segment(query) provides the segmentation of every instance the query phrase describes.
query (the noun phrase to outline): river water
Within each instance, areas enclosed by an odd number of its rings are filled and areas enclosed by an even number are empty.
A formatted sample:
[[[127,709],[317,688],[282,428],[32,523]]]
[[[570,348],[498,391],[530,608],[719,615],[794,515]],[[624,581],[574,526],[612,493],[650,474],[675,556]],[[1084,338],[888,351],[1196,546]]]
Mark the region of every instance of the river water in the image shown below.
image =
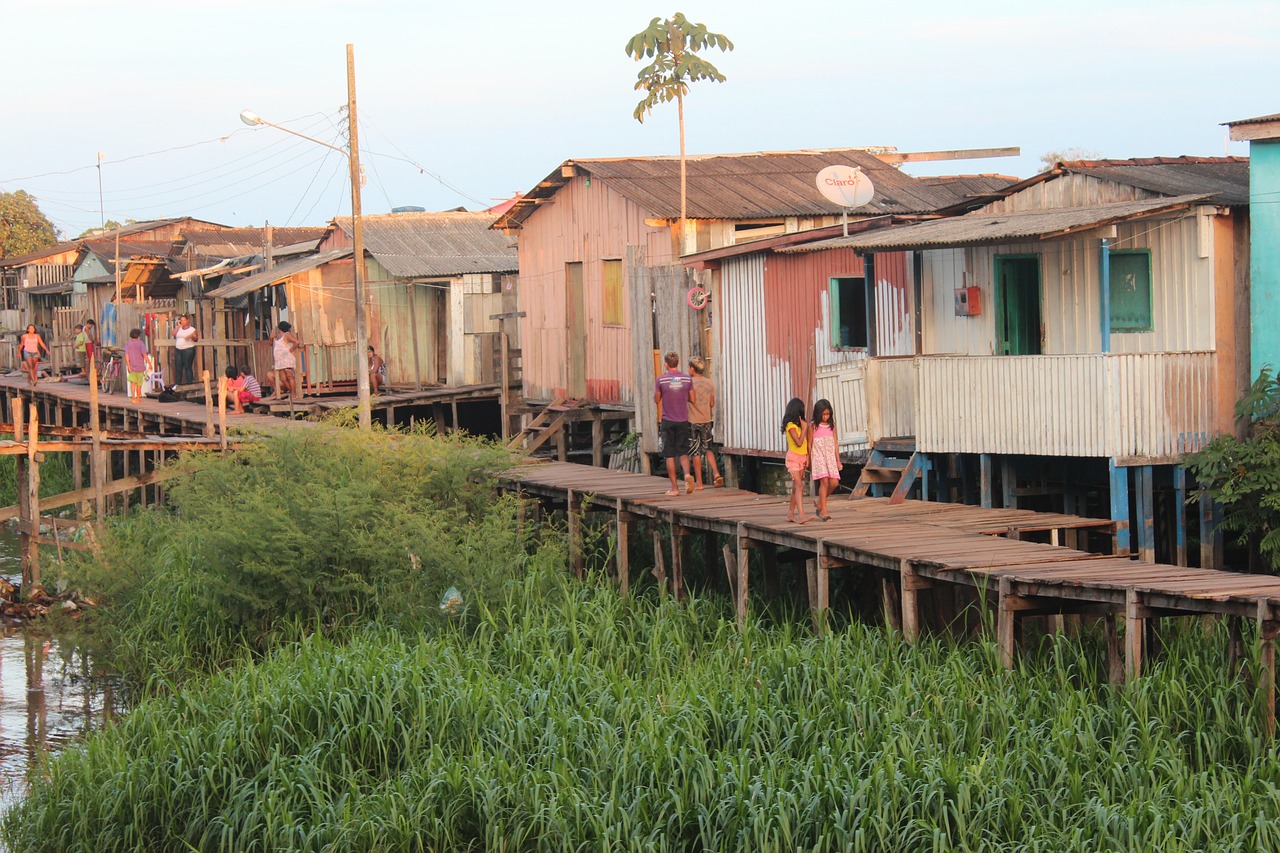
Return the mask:
[[[73,648],[61,646],[53,636],[30,629],[0,627],[0,812],[5,811],[26,794],[28,780],[42,771],[44,759],[78,738],[103,726],[117,710],[117,700],[110,681],[91,677],[88,657]],[[0,575],[16,584],[22,578],[17,538],[8,528],[0,527]]]

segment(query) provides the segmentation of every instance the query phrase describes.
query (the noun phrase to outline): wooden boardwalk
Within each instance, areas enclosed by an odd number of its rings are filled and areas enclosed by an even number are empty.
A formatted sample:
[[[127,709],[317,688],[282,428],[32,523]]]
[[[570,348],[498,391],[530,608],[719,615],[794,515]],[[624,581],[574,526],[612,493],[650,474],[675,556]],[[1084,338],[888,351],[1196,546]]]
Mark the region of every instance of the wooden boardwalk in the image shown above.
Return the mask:
[[[1111,520],[1014,509],[985,509],[971,506],[913,501],[891,506],[884,498],[830,501],[831,520],[799,525],[786,521],[788,499],[733,489],[712,489],[671,497],[663,495],[670,483],[663,478],[557,462],[529,464],[503,473],[505,487],[567,507],[573,567],[581,572],[581,553],[576,542],[583,512],[613,512],[618,534],[617,575],[624,595],[629,583],[628,554],[634,521],[645,518],[671,526],[670,562],[673,593],[682,594],[682,539],[697,530],[731,537],[734,547],[723,548],[740,624],[748,614],[748,554],[753,548],[790,548],[806,557],[810,602],[820,627],[828,604],[828,576],[831,571],[873,568],[882,574],[886,618],[912,643],[920,632],[919,592],[951,584],[982,590],[997,607],[998,640],[1006,667],[1013,665],[1019,619],[1029,615],[1097,614],[1106,618],[1112,680],[1140,677],[1149,619],[1212,613],[1232,618],[1234,634],[1243,618],[1257,620],[1260,647],[1264,712],[1269,732],[1275,721],[1274,640],[1279,633],[1280,578],[1144,562],[1113,553],[1116,528]],[[1061,544],[1067,540],[1106,543],[1106,554]],[[1020,537],[1034,532],[1049,542],[1026,541]],[[1122,662],[1118,624],[1125,625]]]

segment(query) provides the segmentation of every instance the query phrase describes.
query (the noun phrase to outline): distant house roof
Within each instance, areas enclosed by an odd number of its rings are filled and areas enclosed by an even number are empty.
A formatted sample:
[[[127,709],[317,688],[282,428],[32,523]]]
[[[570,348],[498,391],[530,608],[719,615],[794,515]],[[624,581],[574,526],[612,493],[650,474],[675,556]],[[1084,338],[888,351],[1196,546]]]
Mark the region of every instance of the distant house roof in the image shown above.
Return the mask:
[[[114,240],[103,240],[96,239],[83,242],[82,248],[83,254],[94,254],[109,266],[116,256],[117,248],[121,259],[126,260],[135,255],[144,255],[162,257],[167,256],[172,245],[171,241],[155,241],[121,240],[118,245]]]
[[[330,262],[351,256],[352,252],[351,248],[341,248],[318,255],[309,256],[279,265],[268,271],[249,276],[208,291],[205,296],[209,298],[231,298],[241,296],[264,287],[278,283],[292,275],[311,270]]]
[[[961,185],[915,178],[880,160],[868,149],[844,148],[796,151],[694,156],[687,159],[687,217],[695,219],[743,220],[783,216],[816,216],[839,215],[844,209],[820,195],[814,180],[823,167],[836,164],[861,167],[876,188],[871,202],[855,210],[858,215],[935,212],[963,201]],[[627,158],[567,160],[518,201],[493,224],[495,229],[519,229],[536,208],[579,173],[599,179],[655,217],[674,219],[680,214],[680,166],[678,157],[638,157]]]
[[[1198,194],[1208,195],[1213,203],[1231,206],[1241,206],[1249,204],[1249,160],[1245,157],[1183,157],[1083,160],[1060,162],[1051,169],[1009,186],[998,195],[1008,196],[1027,188],[1069,174],[1080,174],[1167,196]]]
[[[261,254],[266,245],[267,228],[227,228],[223,229],[182,231],[182,240],[198,254],[206,257],[233,258],[251,254]],[[324,235],[327,229],[323,226],[313,227],[272,227],[271,240],[273,248],[289,246],[309,242],[315,245]]]
[[[221,228],[222,226],[202,220],[197,220],[190,217],[178,217],[174,218],[132,223],[121,227],[90,234],[75,240],[63,241],[41,250],[10,258],[0,259],[0,268],[20,267],[56,255],[76,251],[87,242],[114,241],[117,234],[122,238],[155,230],[180,223],[205,225],[211,228]]]
[[[511,238],[490,229],[494,216],[486,212],[449,211],[430,213],[404,213],[362,217],[364,249],[393,275],[400,277],[453,276],[468,273],[512,273],[518,270],[518,255]],[[351,217],[338,217],[333,221],[346,234],[351,235]]]
[[[1185,195],[1174,197],[1076,207],[1025,210],[996,214],[980,212],[894,228],[887,228],[856,235],[836,237],[776,250],[783,253],[802,252],[844,247],[861,251],[899,251],[911,249],[941,248],[1058,237],[1122,221],[1159,214],[1211,199],[1203,195]]]

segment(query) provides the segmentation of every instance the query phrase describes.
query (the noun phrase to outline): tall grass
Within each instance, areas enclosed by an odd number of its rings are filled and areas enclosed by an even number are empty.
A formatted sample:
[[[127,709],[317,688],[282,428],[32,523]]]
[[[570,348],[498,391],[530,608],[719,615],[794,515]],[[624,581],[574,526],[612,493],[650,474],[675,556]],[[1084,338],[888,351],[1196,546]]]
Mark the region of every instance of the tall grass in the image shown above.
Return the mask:
[[[118,726],[59,758],[2,825],[5,838],[22,850],[967,850],[1280,850],[1280,767],[1275,749],[1252,735],[1249,691],[1227,675],[1219,647],[1194,627],[1178,636],[1148,676],[1121,691],[1104,685],[1092,657],[1073,641],[1047,641],[1020,672],[1004,672],[992,645],[930,641],[909,648],[881,629],[856,627],[817,640],[793,628],[735,630],[725,603],[695,598],[683,609],[665,601],[619,599],[607,589],[563,584],[556,569],[534,572],[468,627],[429,635],[379,628],[341,646],[320,635],[215,677],[206,687],[142,704]]]
[[[204,674],[316,630],[340,637],[371,618],[410,630],[427,629],[442,618],[437,603],[448,588],[457,587],[467,602],[497,595],[503,583],[523,572],[530,548],[515,522],[515,500],[498,495],[485,472],[509,464],[504,449],[467,437],[333,430],[265,436],[229,458],[214,454],[184,458],[185,475],[169,487],[169,507],[115,520],[101,537],[102,551],[71,561],[62,580],[103,605],[91,611],[87,637],[101,648],[97,656],[153,694],[172,689],[187,677]]]

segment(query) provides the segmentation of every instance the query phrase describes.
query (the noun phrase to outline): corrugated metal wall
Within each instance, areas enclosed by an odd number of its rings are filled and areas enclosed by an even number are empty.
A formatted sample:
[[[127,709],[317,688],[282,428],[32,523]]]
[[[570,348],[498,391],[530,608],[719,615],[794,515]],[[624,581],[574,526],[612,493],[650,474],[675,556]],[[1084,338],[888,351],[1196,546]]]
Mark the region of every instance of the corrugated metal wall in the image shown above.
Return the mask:
[[[876,356],[914,355],[916,350],[914,299],[911,254],[906,252],[875,254],[873,263],[876,335]]]
[[[521,321],[522,364],[525,395],[535,399],[549,399],[567,390],[566,356],[565,263],[582,262],[587,340],[586,380],[588,388],[603,390],[599,402],[633,404],[636,396],[632,360],[630,300],[624,296],[624,325],[606,327],[603,322],[603,260],[625,260],[627,246],[644,246],[646,263],[659,264],[672,259],[670,229],[644,225],[645,212],[598,180],[589,183],[579,175],[557,192],[553,202],[542,206],[526,221],[518,237],[520,266],[520,306],[527,314]],[[624,280],[624,291],[631,286]]]
[[[1150,457],[1171,459],[1199,449],[1214,435],[1215,361],[1211,352],[1161,354],[1008,356],[999,358],[938,356],[915,359],[918,375],[916,436],[919,450],[932,453],[985,453],[1108,458]]]
[[[924,251],[922,292],[923,344],[925,353],[992,355],[995,347],[994,267],[996,255],[1033,254],[1040,258],[1044,352],[1058,354],[1099,352],[1101,348],[1098,237]],[[1119,225],[1112,250],[1150,249],[1152,261],[1153,332],[1111,333],[1112,352],[1188,352],[1214,349],[1213,241],[1204,234],[1198,213],[1174,219],[1153,219]],[[975,317],[956,317],[954,310],[954,290],[968,285],[981,288],[982,313]]]

